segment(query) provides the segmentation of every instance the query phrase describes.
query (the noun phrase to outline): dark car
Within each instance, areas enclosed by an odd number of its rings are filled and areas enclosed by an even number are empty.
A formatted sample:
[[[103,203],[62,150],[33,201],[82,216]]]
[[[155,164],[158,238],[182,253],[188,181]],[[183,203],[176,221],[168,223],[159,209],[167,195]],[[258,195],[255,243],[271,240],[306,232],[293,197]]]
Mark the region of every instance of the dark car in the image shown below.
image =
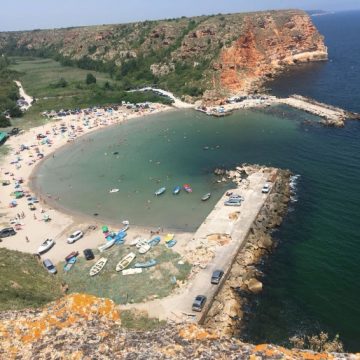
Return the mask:
[[[91,260],[95,258],[93,251],[90,249],[85,249],[83,252],[86,260]]]
[[[11,227],[7,228],[5,228],[0,231],[0,238],[3,238],[15,235],[16,233],[16,231]]]
[[[206,296],[202,295],[197,295],[192,305],[192,310],[194,311],[201,312],[205,304],[207,299]]]
[[[44,267],[45,267],[50,274],[55,274],[57,273],[57,269],[56,268],[52,262],[51,260],[47,259],[46,258],[43,262]]]
[[[211,280],[211,284],[219,284],[219,283],[221,279],[224,274],[224,271],[222,270],[215,270],[212,275]]]

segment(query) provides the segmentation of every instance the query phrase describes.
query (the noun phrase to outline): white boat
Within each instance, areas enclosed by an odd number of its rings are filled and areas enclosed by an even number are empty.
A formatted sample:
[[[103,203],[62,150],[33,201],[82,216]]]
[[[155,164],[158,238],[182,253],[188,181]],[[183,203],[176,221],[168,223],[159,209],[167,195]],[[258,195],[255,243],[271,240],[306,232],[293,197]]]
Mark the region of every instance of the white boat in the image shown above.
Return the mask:
[[[145,244],[139,248],[139,252],[140,254],[144,254],[150,250],[151,247],[152,246],[147,243]]]
[[[147,240],[143,239],[141,239],[137,242],[136,247],[139,248],[140,248],[144,245],[148,244]]]
[[[129,228],[129,224],[127,224],[120,230],[118,231],[120,232],[126,232]]]
[[[122,259],[116,266],[116,271],[121,271],[128,267],[133,260],[134,260],[136,256],[135,253],[131,252]]]
[[[101,258],[91,267],[90,272],[90,276],[94,276],[98,274],[103,268],[107,262],[107,258]]]
[[[55,243],[56,242],[52,239],[46,239],[40,246],[38,249],[38,253],[40,254],[44,253],[50,249]]]
[[[101,252],[106,251],[104,250],[108,249],[114,245],[116,241],[116,239],[115,239],[108,241],[104,244],[98,247],[98,250]]]
[[[121,222],[123,223],[121,224],[125,225],[129,225],[129,221],[127,220],[125,220]]]
[[[138,236],[134,238],[129,244],[130,246],[134,246],[138,244],[141,240],[141,237]]]
[[[119,192],[119,189],[115,188],[113,189],[112,189],[108,192],[110,193],[114,193]]]
[[[122,272],[123,275],[127,275],[138,274],[142,273],[143,268],[132,268],[124,270]]]

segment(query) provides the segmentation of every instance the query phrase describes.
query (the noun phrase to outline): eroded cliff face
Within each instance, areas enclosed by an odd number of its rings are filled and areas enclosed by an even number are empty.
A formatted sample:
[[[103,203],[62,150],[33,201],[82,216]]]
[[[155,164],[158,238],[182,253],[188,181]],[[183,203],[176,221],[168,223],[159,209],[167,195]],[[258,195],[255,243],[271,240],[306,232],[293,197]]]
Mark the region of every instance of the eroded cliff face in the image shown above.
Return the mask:
[[[304,62],[327,60],[328,55],[324,40],[312,23],[310,17],[304,13],[294,12],[286,18],[279,18],[271,13],[267,13],[255,17],[247,16],[244,20],[244,33],[228,47],[221,50],[219,63],[214,66],[219,71],[218,86],[233,93],[245,92],[246,93],[255,91],[261,86],[263,82],[271,78],[286,66]]]
[[[77,359],[175,359],[259,359],[358,359],[357,355],[316,353],[297,350],[289,350],[281,347],[270,345],[252,345],[243,343],[238,340],[220,336],[214,331],[205,329],[193,324],[167,325],[152,331],[128,331],[121,326],[120,314],[113,302],[107,299],[100,299],[90,295],[78,294],[73,294],[48,305],[42,309],[0,313],[0,357],[8,359]]]
[[[206,100],[218,100],[235,93],[256,91],[264,81],[270,79],[280,70],[286,66],[301,62],[325,60],[328,54],[323,38],[318,32],[307,13],[299,10],[281,10],[175,19],[118,25],[108,25],[66,29],[44,30],[37,30],[25,32],[0,33],[0,51],[10,54],[37,55],[59,59],[64,62],[85,68],[109,71],[120,81],[126,80],[127,86],[139,86],[156,82],[158,86],[172,91],[178,94],[187,94],[196,97],[202,96]]]

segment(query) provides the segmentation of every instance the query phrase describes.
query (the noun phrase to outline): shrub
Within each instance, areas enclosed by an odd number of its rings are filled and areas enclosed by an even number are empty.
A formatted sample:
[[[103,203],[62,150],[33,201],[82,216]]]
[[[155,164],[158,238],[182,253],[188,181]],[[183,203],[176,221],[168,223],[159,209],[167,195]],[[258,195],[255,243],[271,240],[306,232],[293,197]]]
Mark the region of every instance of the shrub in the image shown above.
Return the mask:
[[[10,120],[3,115],[0,115],[0,128],[8,127],[12,125],[11,124]]]
[[[89,73],[88,73],[86,77],[86,84],[90,85],[91,84],[95,84],[97,82],[96,78],[93,74]]]

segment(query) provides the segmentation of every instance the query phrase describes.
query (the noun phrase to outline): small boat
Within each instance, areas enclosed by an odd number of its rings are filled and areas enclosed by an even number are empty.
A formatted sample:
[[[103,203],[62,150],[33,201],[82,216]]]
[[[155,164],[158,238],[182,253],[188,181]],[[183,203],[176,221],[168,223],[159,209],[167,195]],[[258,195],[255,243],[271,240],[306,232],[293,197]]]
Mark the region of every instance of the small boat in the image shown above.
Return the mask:
[[[135,246],[141,241],[141,237],[138,236],[136,237],[132,240],[131,241],[129,244],[131,246]]]
[[[66,272],[71,270],[72,266],[74,265],[77,260],[77,258],[76,257],[72,257],[64,266],[64,271],[66,271]]]
[[[183,186],[184,190],[188,193],[191,193],[192,191],[192,189],[189,184],[184,184]]]
[[[112,189],[108,192],[111,193],[115,193],[119,192],[119,189],[115,188],[113,189]]]
[[[167,234],[165,237],[165,242],[167,243],[172,240],[173,240],[173,239],[175,235],[173,234]]]
[[[206,201],[211,197],[211,193],[208,193],[204,195],[201,199],[202,201]]]
[[[129,225],[130,224],[128,220],[125,220],[121,222],[123,223],[121,224],[125,225]]]
[[[139,274],[142,273],[142,268],[129,268],[131,269],[126,269],[122,271],[122,274],[125,275]]]
[[[155,192],[156,197],[157,196],[161,195],[167,190],[165,189],[167,188],[163,187],[159,189]]]
[[[151,246],[147,243],[143,245],[139,248],[139,253],[141,254],[145,254],[147,252],[151,249]]]
[[[177,242],[177,240],[175,239],[174,239],[170,240],[170,241],[166,243],[166,245],[168,248],[172,248]]]
[[[74,251],[72,252],[68,255],[65,257],[65,262],[69,262],[72,258],[76,257],[80,254],[79,253],[78,251]]]
[[[98,247],[98,250],[101,252],[106,251],[104,250],[108,249],[114,245],[116,241],[117,240],[113,239],[109,241],[108,241],[104,244]]]
[[[123,243],[125,238],[127,235],[127,233],[120,230],[118,233],[117,235],[116,233],[115,239],[114,237],[116,243],[118,244]]]
[[[241,206],[241,202],[239,201],[240,202],[226,201],[224,203],[225,206]]]
[[[181,187],[180,186],[176,186],[173,190],[173,194],[176,195],[180,193],[181,189]]]
[[[129,228],[129,224],[127,224],[120,230],[118,231],[120,232],[126,232]]]
[[[161,239],[160,236],[157,236],[153,238],[149,240],[148,239],[148,244],[153,247],[154,246],[158,245]]]
[[[56,242],[52,239],[46,239],[40,246],[38,249],[38,253],[40,254],[44,253],[50,249],[55,243]]]
[[[146,268],[154,266],[158,263],[157,262],[155,259],[150,259],[149,261],[142,263],[135,263],[134,266],[136,268]]]
[[[132,261],[133,261],[136,256],[135,253],[131,252],[122,259],[120,261],[116,266],[116,271],[121,271],[128,267]]]
[[[147,240],[143,239],[141,239],[136,243],[136,247],[139,248],[146,244],[147,244]]]
[[[91,267],[90,272],[90,276],[94,276],[98,274],[104,267],[107,262],[107,258],[101,258]]]

